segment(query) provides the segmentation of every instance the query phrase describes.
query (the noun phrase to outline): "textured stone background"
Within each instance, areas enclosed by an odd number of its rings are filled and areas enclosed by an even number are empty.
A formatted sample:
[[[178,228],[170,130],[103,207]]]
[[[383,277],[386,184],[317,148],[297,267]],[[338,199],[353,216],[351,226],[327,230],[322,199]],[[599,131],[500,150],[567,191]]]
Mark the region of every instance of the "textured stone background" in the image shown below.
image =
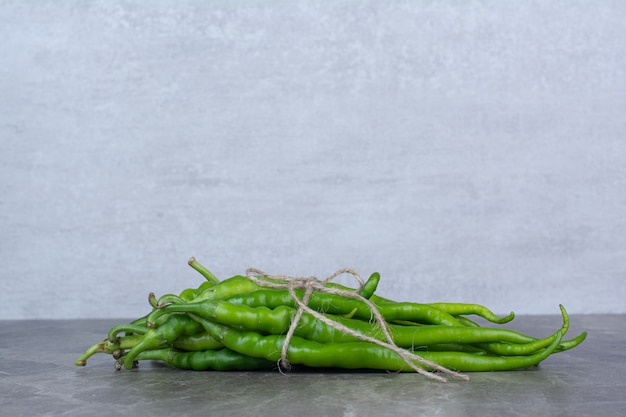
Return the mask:
[[[148,291],[160,294],[198,285],[201,279],[185,262],[194,255],[222,278],[241,273],[250,265],[274,273],[324,276],[343,266],[382,273],[380,294],[404,300],[480,302],[499,312],[556,313],[561,302],[573,313],[625,313],[626,281],[626,3],[617,1],[209,1],[0,1],[0,8],[0,318],[134,317],[146,313]]]

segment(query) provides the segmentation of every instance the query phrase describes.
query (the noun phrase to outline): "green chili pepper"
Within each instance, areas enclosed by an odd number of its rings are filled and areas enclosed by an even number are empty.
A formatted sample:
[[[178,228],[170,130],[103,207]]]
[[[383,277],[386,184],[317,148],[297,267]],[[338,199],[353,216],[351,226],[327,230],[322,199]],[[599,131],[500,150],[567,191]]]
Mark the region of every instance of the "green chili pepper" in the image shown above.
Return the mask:
[[[455,317],[441,310],[426,304],[400,302],[380,304],[376,306],[387,322],[398,320],[409,320],[417,323],[438,324],[453,326],[460,326],[461,324]],[[372,317],[372,312],[369,306],[363,301],[331,293],[321,293],[316,291],[310,294],[308,305],[313,309],[339,315],[349,314],[356,310],[353,316],[368,320]],[[272,290],[262,289],[251,293],[236,295],[225,300],[231,303],[247,305],[251,307],[262,307],[275,308],[281,306],[297,307],[288,290]],[[298,297],[302,299],[304,291],[298,289],[294,291]]]
[[[74,363],[78,366],[85,366],[90,357],[97,353],[104,353],[113,354],[116,350],[128,349],[133,347],[141,340],[142,336],[140,335],[131,335],[127,336],[123,336],[112,341],[108,338],[89,347]]]
[[[188,302],[193,300],[197,297],[202,293],[210,288],[214,287],[216,284],[212,281],[206,281],[201,284],[198,288],[194,289],[187,289],[180,293],[180,299],[184,302]]]
[[[463,372],[477,372],[508,371],[528,368],[537,365],[553,353],[554,353],[560,342],[562,333],[558,330],[554,341],[544,349],[542,349],[531,355],[525,356],[507,356],[477,355],[469,353],[459,352],[428,352],[420,353],[424,358],[447,368]]]
[[[159,360],[174,368],[201,371],[211,370],[218,371],[246,371],[268,369],[275,367],[274,363],[264,359],[251,357],[241,354],[225,348],[217,350],[207,350],[190,352],[182,351],[172,348],[167,348],[142,351],[137,356],[136,361],[149,360]]]
[[[266,287],[261,286],[245,276],[237,275],[220,282],[220,283],[197,294],[195,298],[187,301],[190,302],[199,302],[207,300],[225,299],[258,291],[267,291]],[[368,298],[373,294],[377,287],[380,277],[379,273],[373,273],[360,290],[361,294],[364,298]],[[330,288],[334,288],[349,291],[355,291],[354,289],[338,284],[330,282],[326,285]],[[281,281],[265,277],[258,278],[281,285]]]
[[[353,369],[371,369],[407,372],[413,371],[396,353],[386,348],[367,342],[355,342],[324,344],[293,336],[288,347],[288,358],[290,363],[313,367]],[[530,356],[512,357],[505,357],[486,355],[479,355],[463,352],[421,352],[420,356],[441,366],[463,372],[493,370],[510,370],[529,367],[537,364],[546,358],[557,348],[562,336],[559,329],[556,339],[546,348]],[[265,359],[276,362],[280,359],[281,351],[285,336],[271,335],[264,336],[252,331],[243,332],[197,317],[193,316],[211,335],[222,342],[227,348],[245,355]]]
[[[551,344],[557,334],[539,340],[512,330],[480,327],[474,328],[459,326],[432,325],[428,326],[412,326],[388,325],[394,342],[400,347],[409,348],[439,344],[465,343],[466,344],[479,343],[478,349],[502,355],[529,355]],[[243,305],[232,304],[224,301],[206,301],[202,303],[169,306],[156,312],[161,318],[163,314],[182,313],[191,313],[206,319],[237,328],[243,328],[267,334],[286,334],[296,310],[282,305],[272,310],[266,307],[253,308]],[[356,337],[345,333],[307,314],[303,314],[295,330],[295,335],[311,340],[324,343],[338,343],[359,341]],[[329,314],[325,314],[328,318],[364,335],[384,341],[384,336],[377,324]],[[566,310],[562,306],[563,325],[560,333],[565,334],[568,328],[569,322]]]
[[[136,334],[117,337],[113,341],[108,338],[91,346],[76,360],[75,364],[79,366],[85,366],[88,358],[97,353],[105,353],[121,357],[123,351],[134,348],[142,341],[143,335]],[[163,339],[158,346],[152,343],[153,349],[163,348],[171,346],[177,350],[190,352],[195,351],[213,350],[223,348],[223,345],[208,334],[202,330],[202,332],[190,335],[186,334],[182,334],[172,342],[167,340]]]
[[[557,347],[556,352],[561,352],[572,349],[580,344],[585,340],[587,336],[587,332],[583,331],[577,336],[571,339],[562,341]]]
[[[199,294],[193,299],[188,302],[198,302],[208,300],[222,299],[231,297],[256,291],[262,288],[248,278],[244,276],[237,275],[221,281],[219,284],[207,289]]]
[[[380,274],[374,271],[358,292],[360,296],[366,299],[370,299],[374,294],[378,286],[380,279]]]
[[[370,276],[363,284],[360,289],[352,288],[332,281],[325,283],[325,287],[330,288],[336,289],[349,292],[355,292],[363,298],[370,299],[373,295],[377,288],[380,281],[380,274],[377,272],[373,272]],[[282,281],[273,280],[272,282],[280,284],[284,284],[284,282]]]
[[[507,323],[514,319],[515,315],[514,312],[510,312],[507,316],[499,317],[487,308],[479,304],[463,303],[450,303],[439,302],[435,303],[429,303],[429,305],[440,309],[454,316],[467,315],[476,315],[494,323],[501,324]]]
[[[140,342],[133,347],[124,358],[124,366],[128,369],[132,368],[137,355],[144,350],[160,348],[165,343],[173,343],[176,339],[182,335],[191,335],[199,333],[202,329],[196,322],[186,315],[175,314],[170,316],[164,323],[155,328],[149,329],[143,336]]]
[[[511,356],[516,355],[530,355],[539,350],[551,344],[557,336],[558,332],[551,336],[543,339],[521,344],[501,343],[479,343],[477,346],[491,353],[499,355],[507,355]],[[563,323],[560,331],[561,335],[565,335],[569,327],[569,319],[564,306],[560,305]],[[480,327],[475,329],[467,328],[474,331],[479,331]],[[472,306],[471,309],[473,310],[476,308]]]
[[[189,335],[182,335],[180,336],[172,342],[172,346],[178,350],[189,351],[196,351],[213,350],[223,348],[223,345],[204,331]]]

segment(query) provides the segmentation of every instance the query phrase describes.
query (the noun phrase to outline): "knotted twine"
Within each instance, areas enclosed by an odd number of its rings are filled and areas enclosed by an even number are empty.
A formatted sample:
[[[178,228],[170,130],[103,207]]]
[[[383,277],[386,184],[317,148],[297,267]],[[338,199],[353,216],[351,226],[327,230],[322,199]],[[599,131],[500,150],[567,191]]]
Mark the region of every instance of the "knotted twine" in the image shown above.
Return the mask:
[[[394,342],[387,322],[374,304],[368,299],[358,294],[364,284],[363,280],[355,270],[348,268],[342,268],[323,280],[319,280],[315,277],[291,277],[283,275],[271,275],[255,268],[249,268],[245,271],[247,277],[260,286],[276,289],[287,289],[290,295],[298,306],[282,345],[280,364],[288,370],[290,366],[287,356],[289,345],[302,315],[305,312],[328,325],[344,333],[352,336],[360,340],[373,343],[393,351],[411,368],[418,373],[431,379],[446,382],[445,378],[428,371],[413,362],[419,363],[433,370],[464,380],[469,380],[467,376],[448,369],[398,346]],[[309,298],[314,291],[347,297],[364,302],[369,308],[384,336],[386,341],[377,339],[351,329],[342,324],[331,319],[308,306]],[[332,280],[343,273],[352,275],[360,285],[354,292],[325,286]],[[302,300],[297,295],[295,289],[305,289]],[[270,279],[277,282],[268,281],[261,278]]]

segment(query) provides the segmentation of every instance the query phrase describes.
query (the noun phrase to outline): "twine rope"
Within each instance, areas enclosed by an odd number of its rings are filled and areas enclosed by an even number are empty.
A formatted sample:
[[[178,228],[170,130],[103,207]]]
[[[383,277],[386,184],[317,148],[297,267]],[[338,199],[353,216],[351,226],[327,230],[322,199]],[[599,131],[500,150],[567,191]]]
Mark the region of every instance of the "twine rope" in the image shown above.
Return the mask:
[[[319,280],[315,277],[291,277],[284,275],[272,275],[255,268],[247,268],[246,275],[249,279],[261,286],[276,289],[287,289],[290,295],[296,303],[298,307],[287,332],[282,346],[280,364],[288,370],[290,366],[287,356],[289,345],[302,315],[305,312],[328,325],[344,333],[363,341],[370,342],[395,352],[411,369],[428,378],[444,382],[446,379],[415,364],[417,362],[431,369],[459,379],[468,380],[466,375],[448,369],[398,346],[394,342],[388,324],[376,306],[368,299],[357,293],[364,286],[364,281],[355,270],[348,268],[342,268],[323,280]],[[386,341],[379,340],[349,328],[342,324],[331,319],[308,306],[309,298],[315,290],[323,293],[339,295],[361,301],[367,305],[381,330]],[[350,274],[356,279],[359,285],[356,291],[348,291],[337,288],[327,287],[328,283],[341,274]],[[296,289],[304,289],[304,294],[302,300],[296,295]],[[277,282],[268,281],[262,278],[270,279]]]

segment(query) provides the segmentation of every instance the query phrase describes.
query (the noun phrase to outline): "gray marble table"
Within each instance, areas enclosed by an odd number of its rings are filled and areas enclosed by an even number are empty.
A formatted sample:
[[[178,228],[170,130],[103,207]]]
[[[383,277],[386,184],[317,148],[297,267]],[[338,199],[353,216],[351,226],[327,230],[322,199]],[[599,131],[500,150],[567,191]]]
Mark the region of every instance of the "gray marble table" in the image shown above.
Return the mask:
[[[103,338],[109,327],[125,320],[0,321],[0,415],[13,416],[182,416],[186,415],[219,416],[420,416],[626,416],[626,316],[614,315],[575,316],[571,317],[571,335],[586,329],[589,333],[587,340],[574,350],[551,356],[538,367],[526,371],[478,373],[470,374],[470,381],[432,382],[413,374],[354,372],[232,372],[227,373],[183,371],[171,369],[158,363],[142,363],[139,369],[116,371],[109,355],[94,356],[85,367],[76,367],[73,360],[90,344]],[[508,326],[538,336],[547,335],[561,324],[559,316],[519,316]]]

